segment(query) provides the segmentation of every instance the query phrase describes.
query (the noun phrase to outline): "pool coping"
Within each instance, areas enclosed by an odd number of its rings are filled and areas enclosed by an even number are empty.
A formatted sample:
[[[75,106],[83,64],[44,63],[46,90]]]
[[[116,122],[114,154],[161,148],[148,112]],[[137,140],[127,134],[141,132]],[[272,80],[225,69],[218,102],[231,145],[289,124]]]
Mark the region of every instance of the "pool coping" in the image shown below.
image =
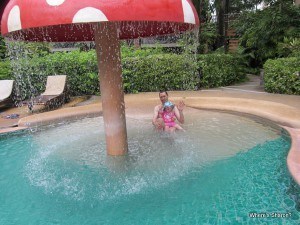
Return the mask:
[[[177,101],[184,100],[187,107],[209,110],[218,110],[231,112],[235,112],[257,116],[271,121],[287,130],[291,137],[292,142],[287,159],[287,165],[290,173],[295,181],[300,185],[300,106],[296,107],[292,105],[285,104],[284,97],[281,102],[265,99],[253,94],[248,98],[241,96],[236,96],[236,92],[226,96],[218,96],[205,93],[204,95],[201,91],[196,94],[191,92],[169,92],[171,102],[172,101]],[[89,104],[88,105],[59,109],[54,111],[46,112],[21,118],[18,123],[19,129],[36,126],[41,126],[53,123],[56,123],[67,120],[74,120],[86,117],[93,117],[102,115],[102,106],[100,102]],[[141,94],[133,94],[125,95],[126,116],[134,117],[138,114],[143,114],[145,118],[149,119],[149,124],[152,117],[153,108],[155,105],[160,103],[156,93],[143,93]],[[298,99],[296,96],[296,105],[298,104]],[[281,96],[275,96],[276,99]],[[300,102],[300,95],[299,97],[299,104]]]
[[[285,129],[289,132],[292,141],[290,150],[289,151],[287,158],[287,163],[288,169],[294,180],[300,185],[300,129],[298,129],[287,127],[282,127]]]

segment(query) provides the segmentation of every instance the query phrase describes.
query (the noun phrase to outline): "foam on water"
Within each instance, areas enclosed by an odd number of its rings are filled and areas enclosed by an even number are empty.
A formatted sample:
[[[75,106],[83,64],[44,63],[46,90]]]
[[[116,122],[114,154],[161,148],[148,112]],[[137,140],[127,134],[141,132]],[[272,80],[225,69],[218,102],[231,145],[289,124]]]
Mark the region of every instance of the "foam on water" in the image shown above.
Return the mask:
[[[297,200],[287,192],[292,184],[285,165],[286,152],[290,144],[281,137],[280,129],[250,118],[229,114],[194,110],[186,115],[185,132],[172,134],[158,133],[153,130],[150,120],[131,118],[127,119],[129,143],[129,152],[127,156],[119,157],[111,157],[106,155],[102,117],[88,118],[79,121],[47,127],[30,133],[0,139],[0,164],[3,168],[0,177],[1,188],[0,201],[4,203],[0,208],[0,222],[23,220],[30,224],[92,224],[96,223],[109,224],[202,224],[257,222],[249,219],[248,214],[251,210],[257,211],[272,210],[291,212],[292,224],[299,219]],[[25,224],[19,222],[13,224]]]
[[[77,199],[88,198],[111,199],[146,191],[166,185],[186,174],[194,167],[200,168],[207,165],[216,160],[220,160],[234,155],[240,151],[245,151],[258,144],[264,143],[266,139],[274,139],[278,137],[275,131],[248,118],[213,112],[202,112],[201,116],[192,113],[187,116],[185,126],[186,132],[172,134],[158,133],[153,130],[149,121],[143,120],[128,119],[129,152],[128,156],[120,157],[106,157],[105,142],[102,117],[90,118],[56,127],[49,128],[40,132],[35,133],[32,139],[32,157],[28,162],[26,168],[26,174],[32,185],[42,187],[46,193],[56,192]],[[86,179],[93,179],[96,184],[93,192],[89,192],[90,187],[86,186]],[[92,178],[89,174],[99,174]]]

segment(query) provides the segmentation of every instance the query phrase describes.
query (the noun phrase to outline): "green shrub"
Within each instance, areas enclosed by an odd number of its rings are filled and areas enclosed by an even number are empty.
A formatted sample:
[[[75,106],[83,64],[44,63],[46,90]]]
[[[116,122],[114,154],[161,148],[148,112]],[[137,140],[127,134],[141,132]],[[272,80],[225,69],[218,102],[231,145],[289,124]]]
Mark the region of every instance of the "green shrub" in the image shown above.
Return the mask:
[[[10,63],[9,61],[0,61],[0,80],[13,79],[11,72],[11,68]]]
[[[46,77],[53,74],[64,74],[68,75],[68,83],[71,95],[86,95],[99,94],[99,88],[98,71],[95,51],[85,52],[79,52],[75,51],[68,53],[57,53],[46,56],[47,57],[34,58],[30,60],[19,61],[20,65],[17,74],[21,91],[23,98],[27,98],[43,91],[45,87]],[[147,56],[146,52],[141,58],[141,53],[137,51],[138,57],[130,56],[122,58],[122,68],[124,89],[126,93],[133,93],[151,91],[157,91],[161,89],[176,90],[190,90],[194,89],[198,82],[196,74],[196,63],[181,55],[169,54],[156,54]]]
[[[199,55],[198,59],[198,63],[201,73],[201,79],[200,83],[201,87],[208,88],[224,86],[230,85],[241,81],[245,80],[244,68],[241,64],[241,59],[235,56],[228,54],[209,54],[205,55]]]
[[[162,89],[173,90],[193,90],[201,87],[214,87],[228,85],[239,81],[243,79],[242,70],[239,64],[239,60],[234,56],[222,54],[216,54],[199,56],[199,62],[188,55],[166,54],[161,53],[159,49],[146,51],[138,50],[130,52],[127,48],[122,53],[122,68],[124,89],[126,93],[132,93],[154,91],[158,91]],[[64,74],[68,75],[68,84],[71,95],[91,95],[100,94],[99,85],[97,61],[95,51],[93,50],[88,52],[75,51],[67,53],[60,52],[41,57],[34,57],[30,59],[19,60],[16,62],[12,62],[14,70],[14,76],[19,89],[19,95],[22,99],[37,95],[44,91],[47,75]],[[199,65],[202,69],[202,76],[200,82],[199,69]]]
[[[122,58],[133,57],[146,57],[152,55],[160,54],[164,53],[162,48],[161,47],[151,48],[144,48],[142,49],[133,47],[129,47],[126,45],[122,45],[121,48],[121,54]]]
[[[300,78],[299,74],[300,70],[300,58],[296,57],[289,58],[284,58],[273,60],[268,60],[264,65],[264,77],[265,89],[267,92],[285,94],[293,94],[300,95]]]
[[[71,95],[89,95],[99,93],[99,85],[97,64],[95,51],[85,52],[74,51],[69,53],[65,53],[59,52],[54,54],[50,54],[44,57],[35,57],[29,60],[24,60],[17,62],[20,69],[16,69],[15,75],[22,93],[22,97],[26,98],[41,92],[45,89],[46,78],[50,75],[63,74],[68,75],[67,81]]]
[[[187,57],[183,55],[169,54],[158,54],[145,57],[134,57],[124,58],[122,62],[123,72],[123,76],[124,88],[125,92],[130,93],[143,92],[154,91],[158,91],[163,89],[170,90],[192,90],[196,87],[199,82],[198,77],[196,71],[197,65],[194,61]]]

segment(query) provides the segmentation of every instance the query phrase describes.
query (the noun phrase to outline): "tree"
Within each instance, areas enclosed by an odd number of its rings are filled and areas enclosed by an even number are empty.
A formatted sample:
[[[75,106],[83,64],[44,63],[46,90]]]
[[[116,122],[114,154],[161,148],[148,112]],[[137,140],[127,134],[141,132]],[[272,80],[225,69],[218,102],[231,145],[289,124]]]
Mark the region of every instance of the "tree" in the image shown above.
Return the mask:
[[[241,37],[241,45],[244,49],[244,52],[251,56],[252,60],[251,61],[252,66],[261,66],[267,59],[279,57],[281,56],[279,51],[280,43],[284,43],[285,38],[286,39],[300,38],[300,25],[299,21],[300,15],[300,7],[295,6],[292,0],[269,0],[269,6],[263,10],[247,12],[243,13],[236,26],[237,31]]]
[[[207,52],[212,51],[215,49],[215,45],[217,38],[216,25],[214,21],[213,22],[213,17],[212,15],[214,11],[214,8],[210,0],[193,0],[194,7],[196,8],[200,22],[200,25],[198,39],[199,40],[198,53],[209,53]]]
[[[209,43],[208,49],[212,49],[214,50],[221,47],[225,44],[225,31],[227,23],[226,18],[228,14],[237,13],[247,10],[252,10],[256,8],[258,4],[264,0],[216,0],[212,1],[206,0],[193,0],[193,3],[197,11],[201,23],[199,39],[200,43],[200,46],[205,45]],[[212,14],[216,14],[216,21],[211,21]]]
[[[6,47],[4,39],[1,35],[0,38],[0,60],[4,60],[6,57]]]

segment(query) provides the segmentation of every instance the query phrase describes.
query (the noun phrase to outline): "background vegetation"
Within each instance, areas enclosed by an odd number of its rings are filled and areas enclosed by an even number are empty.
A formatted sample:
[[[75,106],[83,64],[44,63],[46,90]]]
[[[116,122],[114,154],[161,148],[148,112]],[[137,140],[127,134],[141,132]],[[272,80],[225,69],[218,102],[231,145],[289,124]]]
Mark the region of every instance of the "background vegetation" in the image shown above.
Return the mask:
[[[156,91],[160,89],[179,90],[193,90],[228,85],[245,80],[245,73],[257,73],[261,68],[265,68],[265,88],[267,92],[293,94],[299,94],[299,79],[300,46],[300,7],[295,5],[293,0],[265,0],[265,8],[258,7],[262,0],[193,0],[201,22],[199,34],[191,33],[184,36],[180,42],[184,47],[179,50],[174,51],[161,48],[135,49],[123,43],[122,50],[122,62],[125,93],[135,93],[143,91]],[[0,79],[14,79],[18,82],[20,98],[27,98],[42,92],[45,86],[46,76],[54,74],[67,74],[69,87],[72,95],[99,94],[99,86],[97,66],[93,43],[57,43],[54,47],[76,47],[80,50],[67,53],[50,51],[55,44],[43,43],[34,43],[14,42],[8,43],[9,49],[5,45],[4,40],[0,36]],[[228,26],[232,26],[236,31],[235,38],[239,39],[239,50],[234,54],[227,52],[228,38],[225,31]],[[235,21],[229,25],[227,17],[234,14]],[[200,42],[197,46],[197,37]]]
[[[278,1],[261,11],[251,11],[242,13],[236,24],[237,33],[240,35],[240,44],[244,49],[243,54],[248,56],[249,65],[253,67],[262,67],[266,60],[282,57],[287,57],[293,54],[299,53],[300,45],[300,7],[295,6],[288,0],[286,1]]]
[[[231,55],[219,54],[199,55],[198,59],[191,59],[191,55],[163,53],[161,49],[153,50],[136,50],[123,47],[122,52],[123,81],[125,93],[132,93],[154,91],[158,91],[162,89],[173,90],[196,90],[202,88],[215,87],[233,84],[246,78],[243,72],[243,67],[235,57]],[[85,52],[75,51],[67,53],[59,52],[41,57],[34,57],[12,62],[14,67],[14,72],[11,71],[7,60],[1,63],[7,67],[3,67],[3,78],[9,78],[17,80],[19,85],[19,97],[22,99],[36,95],[44,90],[47,76],[54,74],[64,74],[68,75],[68,84],[71,95],[92,95],[99,94],[99,88],[98,71],[95,50]]]
[[[291,94],[300,95],[300,67],[299,58],[292,57],[290,58],[284,58],[273,60],[269,60],[264,64],[265,74],[264,78],[266,91],[274,93]]]

